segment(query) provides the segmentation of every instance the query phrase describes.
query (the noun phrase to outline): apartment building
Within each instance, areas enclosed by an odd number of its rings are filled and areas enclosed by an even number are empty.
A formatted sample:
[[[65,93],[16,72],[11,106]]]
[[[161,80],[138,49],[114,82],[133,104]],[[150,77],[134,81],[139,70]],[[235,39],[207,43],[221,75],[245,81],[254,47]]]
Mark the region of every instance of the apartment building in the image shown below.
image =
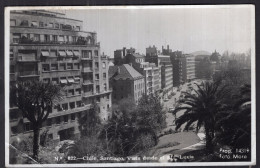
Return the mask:
[[[170,56],[171,62],[173,66],[173,86],[179,86],[179,85],[184,83],[189,82],[195,79],[195,58],[193,55],[189,54],[184,54],[180,51],[175,51],[171,53],[170,52]]]
[[[155,63],[153,63],[145,62],[145,57],[146,56],[135,53],[133,54],[127,54],[124,59],[124,63],[130,64],[133,67],[141,74],[145,77],[145,93],[148,95],[153,93],[154,94],[158,92],[161,88],[160,70],[159,67],[157,67]]]
[[[135,49],[131,47],[132,48],[127,49],[126,47],[123,47],[123,49],[119,49],[114,51],[114,65],[120,65],[124,64],[124,59],[127,54],[133,54],[135,53]]]
[[[131,99],[137,104],[138,104],[138,100],[142,97],[143,94],[145,94],[145,83],[144,76],[137,72],[133,67],[128,64],[122,64],[124,65],[116,66],[110,66],[109,69],[109,73],[110,85],[113,89],[112,98],[112,103],[115,104],[119,102],[120,100],[125,99]]]
[[[54,140],[66,140],[79,135],[78,124],[77,119],[88,112],[93,102],[96,102],[100,108],[100,116],[103,121],[107,120],[109,114],[108,112],[111,105],[111,90],[109,90],[108,67],[108,57],[100,54],[100,46],[97,40],[97,34],[94,32],[87,32],[83,30],[83,22],[79,20],[68,18],[63,14],[55,12],[38,10],[26,11],[11,11],[10,16],[10,85],[14,84],[18,80],[29,80],[36,79],[45,82],[51,82],[63,86],[66,94],[60,104],[52,108],[47,120],[42,127],[49,130],[48,136]],[[27,119],[22,117],[18,109],[14,104],[10,104],[10,134],[11,138],[21,135],[29,136],[32,132],[32,127]]]

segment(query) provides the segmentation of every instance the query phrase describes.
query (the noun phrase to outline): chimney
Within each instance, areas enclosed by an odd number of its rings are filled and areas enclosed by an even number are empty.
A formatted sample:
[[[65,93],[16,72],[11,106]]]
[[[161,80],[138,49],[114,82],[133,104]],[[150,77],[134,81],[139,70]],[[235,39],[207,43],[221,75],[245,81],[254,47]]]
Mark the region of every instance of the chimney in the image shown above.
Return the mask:
[[[167,45],[167,49],[169,52],[169,45]]]
[[[162,45],[162,53],[164,49],[164,48]]]

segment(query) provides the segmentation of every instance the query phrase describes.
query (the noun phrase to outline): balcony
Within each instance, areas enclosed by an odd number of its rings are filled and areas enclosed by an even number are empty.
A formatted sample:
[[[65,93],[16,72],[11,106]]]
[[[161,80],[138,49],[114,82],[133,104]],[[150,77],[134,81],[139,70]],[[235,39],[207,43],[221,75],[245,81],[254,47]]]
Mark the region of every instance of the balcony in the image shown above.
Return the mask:
[[[92,56],[87,56],[89,57],[82,57],[81,60],[84,61],[92,61]]]
[[[94,96],[93,91],[87,91],[89,92],[85,92],[81,95],[84,95],[82,96],[86,98],[87,97]]]
[[[85,86],[94,84],[93,80],[84,80],[82,84],[83,85]]]
[[[93,71],[92,67],[87,67],[89,68],[82,68],[82,72],[85,73],[93,72]]]
[[[21,77],[28,77],[39,76],[39,71],[21,71],[23,72],[18,72],[18,76]]]

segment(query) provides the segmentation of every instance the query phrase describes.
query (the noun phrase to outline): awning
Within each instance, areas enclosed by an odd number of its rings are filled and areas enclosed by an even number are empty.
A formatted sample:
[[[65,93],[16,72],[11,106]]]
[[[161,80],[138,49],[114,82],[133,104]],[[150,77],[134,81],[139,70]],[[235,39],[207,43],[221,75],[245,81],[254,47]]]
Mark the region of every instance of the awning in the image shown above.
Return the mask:
[[[76,83],[80,82],[80,78],[78,77],[74,77],[74,79]]]
[[[50,55],[48,51],[41,51],[41,55],[47,57],[51,56]]]
[[[68,79],[69,84],[70,83],[74,83],[75,82],[73,78],[69,78],[71,79]]]
[[[75,57],[79,57],[80,55],[79,51],[75,51],[73,52]]]
[[[63,84],[67,84],[67,80],[65,79],[60,79],[60,83]]]
[[[37,23],[33,22],[32,21],[31,26],[37,27],[38,26]]]
[[[72,51],[68,51],[70,50],[66,51],[68,57],[69,56],[73,56],[73,55]]]
[[[65,51],[59,51],[59,56],[66,57],[66,55]]]

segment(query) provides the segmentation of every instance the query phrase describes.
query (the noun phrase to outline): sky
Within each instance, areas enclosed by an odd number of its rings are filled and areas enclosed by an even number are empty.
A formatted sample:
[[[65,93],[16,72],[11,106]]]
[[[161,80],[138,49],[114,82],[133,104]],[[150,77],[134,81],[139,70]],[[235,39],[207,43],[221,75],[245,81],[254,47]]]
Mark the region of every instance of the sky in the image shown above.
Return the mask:
[[[212,52],[216,50],[222,54],[225,50],[229,50],[229,52],[246,52],[252,45],[252,30],[254,23],[254,13],[252,6],[232,6],[234,7],[220,6],[217,8],[207,7],[201,8],[197,6],[196,8],[192,7],[164,8],[151,8],[149,9],[139,8],[104,9],[89,9],[65,10],[67,17],[77,19],[83,21],[83,31],[96,31],[98,40],[101,44],[101,51],[110,56],[113,57],[114,50],[123,48],[124,47],[130,48],[131,47],[135,48],[137,52],[145,54],[145,50],[147,47],[155,45],[160,51],[163,46],[169,45],[170,49],[182,51],[185,53],[189,53],[202,50],[205,51]]]

